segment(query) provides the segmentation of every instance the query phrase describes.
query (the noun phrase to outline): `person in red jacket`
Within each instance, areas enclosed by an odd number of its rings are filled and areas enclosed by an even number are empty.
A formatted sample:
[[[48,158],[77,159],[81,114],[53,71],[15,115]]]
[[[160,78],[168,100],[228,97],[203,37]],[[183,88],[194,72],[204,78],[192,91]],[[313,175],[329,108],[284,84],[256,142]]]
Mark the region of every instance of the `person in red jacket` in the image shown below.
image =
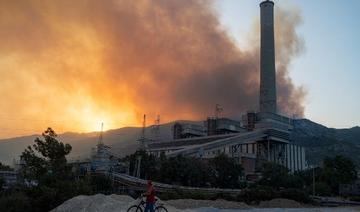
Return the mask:
[[[143,194],[143,196],[146,196],[146,204],[145,211],[143,212],[154,212],[155,196],[155,190],[151,180],[148,180],[147,185],[147,189],[146,193]]]

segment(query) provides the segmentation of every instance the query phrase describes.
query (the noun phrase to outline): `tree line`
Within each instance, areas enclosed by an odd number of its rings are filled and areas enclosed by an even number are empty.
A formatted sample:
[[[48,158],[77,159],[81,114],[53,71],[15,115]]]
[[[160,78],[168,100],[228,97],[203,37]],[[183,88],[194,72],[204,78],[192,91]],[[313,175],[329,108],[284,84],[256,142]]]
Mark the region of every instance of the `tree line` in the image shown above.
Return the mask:
[[[310,195],[327,196],[332,196],[339,195],[339,189],[341,184],[349,184],[354,183],[357,179],[357,170],[353,161],[345,156],[339,155],[332,157],[325,158],[321,166],[302,171],[292,172],[287,168],[278,164],[268,162],[264,162],[257,170],[260,175],[259,179],[253,182],[246,181],[243,170],[241,165],[225,154],[221,154],[211,159],[204,159],[180,156],[168,158],[163,155],[158,157],[148,154],[144,151],[137,151],[137,152],[125,158],[130,163],[130,174],[134,171],[137,158],[141,157],[140,177],[144,179],[150,179],[160,182],[185,186],[200,187],[230,188],[243,189],[246,194],[242,194],[236,199],[240,201],[247,199],[259,201],[278,197],[291,198],[300,201],[309,201]],[[178,195],[178,198],[183,198],[183,195]]]
[[[243,170],[240,164],[236,163],[233,158],[228,157],[223,154],[221,154],[214,158],[205,160],[196,158],[180,156],[168,158],[163,154],[158,157],[148,154],[144,151],[137,151],[137,152],[125,158],[125,160],[129,161],[130,167],[130,173],[133,173],[136,161],[139,156],[141,157],[140,177],[144,179],[149,179],[160,182],[165,183],[185,186],[200,187],[234,188],[240,188],[240,177],[243,176]]]

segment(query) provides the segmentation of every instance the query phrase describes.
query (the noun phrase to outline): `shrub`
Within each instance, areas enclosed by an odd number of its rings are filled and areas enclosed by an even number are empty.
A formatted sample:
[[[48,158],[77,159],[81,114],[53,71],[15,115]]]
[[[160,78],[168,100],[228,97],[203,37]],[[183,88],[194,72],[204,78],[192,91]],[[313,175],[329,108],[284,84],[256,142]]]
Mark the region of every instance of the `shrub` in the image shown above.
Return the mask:
[[[291,199],[296,201],[305,203],[310,202],[310,199],[308,195],[305,191],[298,189],[294,189],[291,188],[287,189],[280,191],[278,196],[282,198]]]
[[[247,203],[248,204],[253,204],[253,203],[257,204],[261,201],[268,200],[270,200],[277,197],[276,196],[275,193],[271,187],[262,186],[258,186],[258,187],[251,189],[244,190],[244,192],[236,197],[237,201],[243,201]]]
[[[353,196],[349,197],[349,200],[353,201],[360,202],[360,196]]]
[[[332,194],[332,190],[330,186],[324,182],[317,182],[319,183],[315,183],[315,195],[324,196],[331,196]]]
[[[15,212],[32,211],[32,207],[30,199],[23,193],[22,192],[18,192],[11,195],[8,195],[0,197],[0,211],[8,211]]]

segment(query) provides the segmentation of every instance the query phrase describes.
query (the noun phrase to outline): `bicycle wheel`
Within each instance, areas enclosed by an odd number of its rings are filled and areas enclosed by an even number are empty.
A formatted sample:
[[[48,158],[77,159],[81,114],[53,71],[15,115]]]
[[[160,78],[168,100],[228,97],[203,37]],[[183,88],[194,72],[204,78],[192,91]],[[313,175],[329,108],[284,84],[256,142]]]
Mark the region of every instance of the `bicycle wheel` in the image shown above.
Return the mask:
[[[168,210],[163,206],[158,206],[155,208],[155,212],[168,212]]]
[[[130,207],[127,211],[128,212],[143,212],[142,208],[137,205],[134,205]]]

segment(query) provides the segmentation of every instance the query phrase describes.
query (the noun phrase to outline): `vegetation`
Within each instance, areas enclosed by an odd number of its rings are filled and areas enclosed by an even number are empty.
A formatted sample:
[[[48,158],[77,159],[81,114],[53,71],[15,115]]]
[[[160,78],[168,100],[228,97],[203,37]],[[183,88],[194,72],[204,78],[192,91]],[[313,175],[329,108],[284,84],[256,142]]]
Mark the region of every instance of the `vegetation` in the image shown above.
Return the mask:
[[[49,128],[42,134],[44,141],[37,137],[34,142],[33,146],[28,146],[22,154],[20,159],[23,160],[24,164],[22,171],[23,176],[27,179],[32,180],[36,180],[40,182],[38,183],[48,184],[58,180],[64,180],[70,177],[71,170],[69,165],[67,164],[66,157],[70,152],[72,147],[68,144],[64,144],[56,139],[57,135],[53,129]]]
[[[0,171],[12,171],[13,169],[9,166],[5,165],[0,162]]]
[[[330,157],[325,158],[323,162],[323,168],[322,172],[320,176],[320,181],[325,183],[330,187],[332,192],[336,194],[340,193],[339,192],[339,185],[342,184],[348,184],[354,182],[357,178],[357,174],[356,167],[352,160],[343,156],[339,155],[332,158],[328,158]]]
[[[269,186],[273,188],[278,190],[282,188],[302,188],[304,183],[302,178],[301,177],[298,173],[294,174],[291,174],[289,169],[283,166],[273,163],[264,163],[260,171],[262,173],[262,177],[258,183],[257,182],[258,185]]]
[[[36,138],[33,145],[24,150],[21,157],[24,164],[21,170],[21,174],[26,183],[20,184],[0,193],[0,211],[48,211],[58,206],[68,199],[80,194],[92,194],[100,192],[109,192],[111,185],[109,179],[101,176],[88,176],[82,179],[76,179],[71,170],[71,166],[67,163],[66,156],[71,152],[71,145],[63,143],[57,140],[57,136],[54,130],[48,128],[42,135],[44,139]]]
[[[140,177],[144,179],[150,179],[161,182],[186,186],[201,187],[237,188],[241,188],[241,184],[239,180],[243,173],[242,171],[242,167],[233,160],[224,154],[221,154],[214,158],[207,160],[196,158],[180,156],[167,158],[164,155],[159,158],[148,154],[143,151],[137,151],[136,153],[128,157],[130,164],[130,173],[133,173],[135,166],[135,162],[140,155],[141,159],[141,164]]]
[[[302,202],[310,202],[310,197],[313,193],[313,179],[315,176],[315,195],[320,195],[327,196],[338,195],[339,184],[346,183],[353,183],[357,178],[356,167],[351,160],[343,156],[337,156],[325,159],[322,166],[314,169],[309,169],[304,171],[292,173],[287,168],[277,164],[271,163],[265,163],[257,170],[263,175],[257,182],[247,185],[241,181],[243,174],[241,166],[227,156],[222,154],[212,159],[207,160],[180,156],[172,158],[167,158],[163,155],[159,158],[149,155],[142,151],[139,151],[127,158],[130,162],[130,168],[131,172],[134,170],[136,158],[141,156],[142,160],[141,169],[141,177],[145,179],[151,179],[159,182],[176,184],[185,186],[202,187],[237,188],[244,188],[244,191],[236,197],[225,196],[221,198],[231,200],[243,201],[249,203],[257,203],[263,200],[269,200],[275,198],[287,198]],[[189,193],[177,192],[161,194],[161,198],[168,199],[186,198],[201,199],[210,199],[219,198],[218,195],[200,194],[195,192]]]

